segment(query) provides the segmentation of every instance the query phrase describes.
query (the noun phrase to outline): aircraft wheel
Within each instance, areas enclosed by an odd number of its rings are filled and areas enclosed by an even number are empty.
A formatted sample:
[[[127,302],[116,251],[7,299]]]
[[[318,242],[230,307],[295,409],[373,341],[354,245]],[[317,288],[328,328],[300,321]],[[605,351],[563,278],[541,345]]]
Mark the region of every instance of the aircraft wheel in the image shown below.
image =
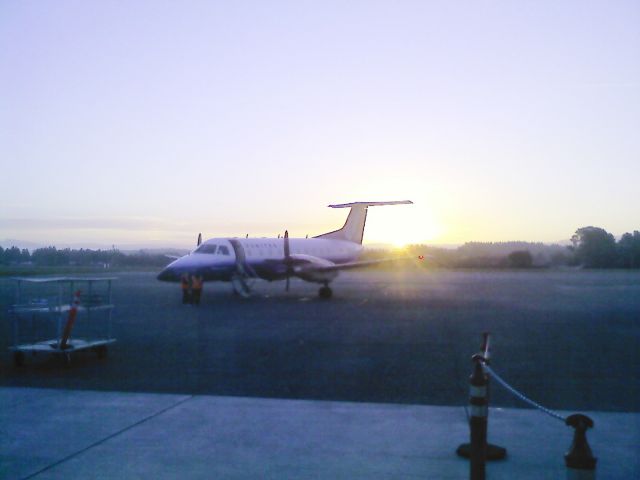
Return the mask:
[[[327,286],[324,286],[319,289],[319,294],[320,298],[324,299],[328,299],[332,297],[332,292],[331,288]]]

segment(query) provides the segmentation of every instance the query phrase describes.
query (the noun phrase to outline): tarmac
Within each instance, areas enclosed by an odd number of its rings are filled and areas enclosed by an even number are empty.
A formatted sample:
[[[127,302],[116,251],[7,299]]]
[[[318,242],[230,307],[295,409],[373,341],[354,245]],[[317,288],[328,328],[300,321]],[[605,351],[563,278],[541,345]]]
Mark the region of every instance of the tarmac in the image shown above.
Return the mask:
[[[4,479],[106,478],[343,479],[387,479],[391,478],[468,479],[469,462],[455,455],[456,446],[468,440],[468,426],[464,408],[439,406],[307,400],[294,400],[196,395],[8,387],[0,389],[0,477]],[[487,464],[487,479],[521,479],[564,478],[566,474],[563,457],[571,443],[573,430],[560,421],[535,410],[496,407],[490,411],[489,440],[508,449],[507,459]],[[621,479],[640,478],[640,413],[586,412],[595,422],[595,428],[588,433],[589,444],[598,460],[596,476],[600,479]]]
[[[293,279],[290,292],[285,292],[283,282],[255,282],[253,297],[246,299],[231,295],[229,283],[207,282],[200,307],[182,306],[179,286],[157,281],[154,272],[120,272],[113,286],[113,336],[117,339],[104,359],[91,352],[78,352],[67,369],[59,359],[45,355],[27,356],[25,368],[14,368],[10,349],[13,337],[8,311],[16,296],[14,281],[0,277],[0,387],[18,387],[273,398],[422,405],[460,406],[466,403],[472,355],[479,350],[483,331],[492,333],[492,363],[497,373],[519,390],[547,408],[565,410],[640,412],[640,272],[561,271],[503,272],[413,271],[349,272],[333,281],[334,295],[330,302],[317,299],[317,285]],[[33,336],[22,340],[29,342],[55,338],[55,322],[44,316],[22,318],[25,327],[34,322]],[[104,314],[77,316],[72,338],[95,338],[91,327],[104,327]],[[521,402],[500,387],[492,389],[492,406],[522,408]],[[48,298],[38,288],[35,298]]]

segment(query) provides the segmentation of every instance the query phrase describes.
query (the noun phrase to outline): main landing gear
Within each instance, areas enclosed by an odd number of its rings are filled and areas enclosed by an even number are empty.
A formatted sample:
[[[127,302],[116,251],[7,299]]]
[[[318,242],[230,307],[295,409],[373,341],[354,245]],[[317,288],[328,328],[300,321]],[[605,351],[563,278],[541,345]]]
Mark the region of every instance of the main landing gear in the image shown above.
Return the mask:
[[[330,299],[332,296],[332,290],[328,285],[328,283],[325,283],[325,285],[319,289],[319,297],[322,299]]]

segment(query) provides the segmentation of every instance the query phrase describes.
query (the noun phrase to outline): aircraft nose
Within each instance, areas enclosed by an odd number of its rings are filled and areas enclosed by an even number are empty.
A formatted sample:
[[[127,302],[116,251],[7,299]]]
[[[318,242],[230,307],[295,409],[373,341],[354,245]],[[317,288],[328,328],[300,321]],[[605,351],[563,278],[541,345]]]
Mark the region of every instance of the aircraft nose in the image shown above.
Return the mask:
[[[175,269],[170,266],[169,266],[165,268],[157,275],[157,279],[161,281],[176,281],[180,280],[178,272]]]

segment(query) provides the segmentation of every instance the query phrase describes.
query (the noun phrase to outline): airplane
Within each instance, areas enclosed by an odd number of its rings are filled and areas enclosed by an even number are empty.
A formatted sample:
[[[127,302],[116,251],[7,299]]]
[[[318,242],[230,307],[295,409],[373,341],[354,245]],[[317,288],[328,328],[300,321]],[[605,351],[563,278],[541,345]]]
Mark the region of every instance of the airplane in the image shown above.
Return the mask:
[[[310,238],[290,238],[286,230],[283,238],[213,238],[202,242],[202,237],[199,233],[196,248],[190,253],[176,259],[160,272],[157,277],[159,281],[178,282],[184,274],[201,276],[204,281],[226,281],[231,282],[234,292],[244,297],[251,295],[250,279],[263,279],[268,281],[285,280],[288,292],[291,277],[296,277],[306,281],[320,284],[319,297],[323,299],[331,298],[332,290],[329,285],[342,270],[363,268],[385,262],[396,261],[398,258],[363,261],[357,261],[363,250],[362,242],[368,207],[373,206],[413,204],[410,200],[379,202],[357,202],[333,205],[329,208],[351,208],[343,228]]]

